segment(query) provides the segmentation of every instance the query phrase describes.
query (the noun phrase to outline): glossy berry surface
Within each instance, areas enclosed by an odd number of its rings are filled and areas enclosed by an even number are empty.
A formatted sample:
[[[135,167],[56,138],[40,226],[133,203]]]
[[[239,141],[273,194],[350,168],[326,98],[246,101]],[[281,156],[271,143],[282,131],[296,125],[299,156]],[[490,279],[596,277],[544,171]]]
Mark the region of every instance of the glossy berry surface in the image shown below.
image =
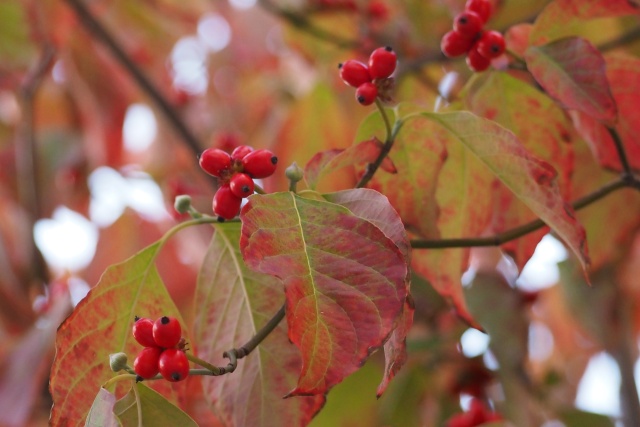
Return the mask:
[[[477,49],[480,54],[486,58],[493,59],[498,57],[503,54],[506,48],[505,40],[503,36],[500,32],[496,31],[488,31],[483,34],[481,38],[477,44]]]
[[[253,151],[254,151],[252,147],[245,145],[242,145],[238,146],[232,151],[231,156],[232,160],[236,161],[240,161],[247,155]]]
[[[231,156],[223,150],[212,148],[207,149],[200,155],[199,162],[200,167],[206,172],[216,177],[220,177],[224,171],[229,169],[231,166]]]
[[[458,32],[463,36],[473,39],[483,28],[483,22],[479,15],[474,12],[470,11],[465,11],[455,16],[453,25],[454,31]]]
[[[237,173],[232,176],[229,184],[231,192],[236,196],[240,198],[244,198],[250,196],[254,191],[255,186],[253,180],[249,175],[242,173]]]
[[[167,381],[174,382],[183,380],[189,375],[189,363],[184,351],[177,349],[168,349],[163,351],[159,358],[158,367],[159,372]]]
[[[395,71],[397,59],[397,55],[389,45],[385,47],[377,48],[371,53],[368,65],[369,69],[369,73],[372,79],[377,79],[387,78]]]
[[[132,328],[132,333],[134,337],[138,343],[145,347],[155,347],[156,345],[155,341],[153,337],[153,326],[154,322],[150,319],[146,318],[137,318]]]
[[[143,379],[148,379],[154,377],[159,371],[159,359],[163,351],[160,347],[146,347],[141,350],[134,361],[133,368],[135,373]]]
[[[157,346],[164,348],[170,348],[176,346],[180,340],[182,335],[181,325],[177,319],[172,317],[164,316],[155,321],[153,327],[153,337]]]
[[[347,60],[347,61],[339,65],[340,71],[340,76],[343,81],[347,84],[353,87],[358,87],[362,84],[366,82],[370,82],[372,79],[369,73],[368,67],[363,63],[359,61],[353,60]]]
[[[465,7],[465,10],[469,11],[474,12],[479,15],[483,23],[486,23],[490,17],[492,12],[492,5],[491,0],[467,0]]]
[[[241,205],[242,199],[236,196],[231,192],[229,184],[225,184],[219,188],[214,196],[212,206],[213,212],[220,217],[227,220],[232,219],[239,213]]]
[[[376,96],[377,98],[378,92],[377,87],[372,83],[364,83],[357,88],[355,95],[357,100],[360,104],[365,106],[370,105],[375,102]]]
[[[485,57],[480,54],[475,46],[468,52],[466,60],[467,64],[472,71],[479,72],[485,71],[491,65],[491,60]]]
[[[278,159],[271,151],[265,149],[261,149],[253,152],[244,157],[242,161],[243,171],[251,177],[254,178],[265,178],[272,175],[276,170]]]
[[[456,31],[450,31],[444,35],[441,41],[441,49],[444,55],[448,57],[455,57],[463,55],[471,49],[473,45],[473,38],[466,37]]]

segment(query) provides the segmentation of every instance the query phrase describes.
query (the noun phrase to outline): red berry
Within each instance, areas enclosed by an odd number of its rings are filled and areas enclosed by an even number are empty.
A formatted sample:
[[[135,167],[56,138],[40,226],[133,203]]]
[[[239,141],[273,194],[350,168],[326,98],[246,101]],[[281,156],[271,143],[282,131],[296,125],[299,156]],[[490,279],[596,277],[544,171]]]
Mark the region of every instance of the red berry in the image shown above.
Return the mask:
[[[474,12],[481,18],[483,23],[487,22],[492,12],[492,5],[491,0],[467,0],[465,7],[465,10],[469,11]]]
[[[213,212],[220,217],[227,220],[232,219],[239,213],[241,205],[242,199],[236,196],[231,192],[229,184],[225,184],[219,188],[214,196],[212,206]]]
[[[397,55],[389,45],[385,47],[377,48],[371,53],[368,64],[369,68],[369,73],[372,79],[380,78],[379,79],[387,78],[395,71],[397,59]]]
[[[463,55],[471,49],[473,45],[473,38],[465,37],[460,33],[456,31],[450,31],[444,35],[441,41],[441,49],[444,55],[448,57],[455,57]]]
[[[159,372],[167,381],[174,382],[183,380],[189,375],[189,362],[183,350],[175,349],[166,349],[161,353],[158,363]]]
[[[503,36],[500,32],[491,30],[493,31],[486,31],[479,40],[477,44],[477,49],[480,54],[486,58],[491,59],[497,58],[504,53],[506,46],[505,41]]]
[[[357,100],[360,104],[365,106],[370,105],[374,102],[378,94],[377,87],[372,83],[364,83],[357,88],[355,96]]]
[[[462,35],[469,38],[475,38],[482,29],[484,25],[480,16],[474,12],[470,11],[465,11],[460,13],[454,18],[454,22],[453,26],[454,30],[458,32]]]
[[[340,72],[340,76],[345,83],[353,87],[358,87],[362,84],[366,82],[370,82],[372,79],[369,73],[369,69],[364,63],[354,60],[349,60],[339,65]]]
[[[236,161],[240,161],[247,155],[253,151],[253,148],[249,146],[245,145],[242,145],[238,146],[232,151],[231,156],[232,160]]]
[[[176,346],[180,340],[182,335],[181,327],[179,321],[173,317],[163,316],[155,321],[153,327],[153,337],[157,346],[164,348],[170,348]]]
[[[212,148],[207,149],[200,155],[199,160],[200,167],[206,172],[214,176],[219,177],[221,176],[223,172],[231,167],[231,156],[223,150]]]
[[[389,8],[385,2],[381,0],[371,0],[367,7],[367,12],[370,17],[374,20],[385,21],[389,16]]]
[[[231,192],[237,197],[244,198],[250,196],[254,191],[255,186],[253,180],[249,175],[242,173],[237,173],[232,176],[229,184]]]
[[[472,71],[477,72],[481,72],[485,70],[489,67],[491,63],[490,59],[486,58],[479,53],[476,45],[468,52],[466,60],[467,64]]]
[[[278,158],[270,151],[265,149],[261,149],[253,152],[244,157],[242,161],[243,171],[251,177],[259,179],[261,178],[265,178],[273,174],[276,170]]]
[[[137,318],[132,328],[132,332],[134,337],[138,343],[145,347],[155,347],[156,343],[153,337],[153,333],[152,332],[154,323],[151,319],[145,318]]]
[[[134,361],[133,368],[135,373],[143,379],[148,379],[154,377],[159,371],[159,359],[163,351],[160,347],[144,347]]]

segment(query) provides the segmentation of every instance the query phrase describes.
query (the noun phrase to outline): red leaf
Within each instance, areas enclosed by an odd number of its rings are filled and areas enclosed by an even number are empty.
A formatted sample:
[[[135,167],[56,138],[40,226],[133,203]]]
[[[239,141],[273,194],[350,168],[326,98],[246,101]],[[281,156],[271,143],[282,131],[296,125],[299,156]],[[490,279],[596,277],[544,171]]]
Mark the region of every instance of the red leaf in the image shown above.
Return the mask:
[[[613,121],[617,114],[616,105],[610,90],[605,71],[605,62],[599,51],[589,42],[581,38],[573,37],[558,40],[543,46],[532,46],[526,52],[525,57],[529,71],[548,94],[562,103],[567,108],[581,111],[599,120]]]
[[[621,16],[640,13],[640,7],[629,0],[555,0],[547,5],[537,18],[534,25],[530,40],[531,44],[541,44],[567,36],[576,34],[576,27],[583,21],[602,18]]]
[[[196,318],[194,328],[194,335],[199,357],[221,366],[226,365],[227,361],[221,357],[224,351],[238,347],[248,341],[282,305],[284,300],[282,283],[276,278],[249,270],[242,259],[238,243],[240,239],[240,223],[226,223],[218,226],[202,265],[195,298],[196,304]],[[216,378],[202,378],[205,397],[223,422],[234,427],[302,426],[307,424],[323,405],[325,400],[323,395],[286,399],[282,397],[295,386],[301,361],[298,350],[288,341],[286,324],[282,323],[250,355],[240,361],[234,373]]]
[[[383,145],[381,141],[375,137],[345,149],[339,149],[329,150],[317,153],[305,166],[305,180],[310,189],[316,189],[318,182],[324,175],[337,169],[359,164],[374,162],[379,155]],[[398,172],[389,157],[386,157],[381,164],[381,169],[391,173]]]
[[[131,361],[142,347],[132,338],[131,329],[135,315],[155,318],[164,315],[180,317],[153,265],[154,258],[159,248],[157,242],[123,262],[110,267],[104,274],[100,281],[76,307],[74,311],[59,327],[56,339],[56,355],[50,375],[50,388],[54,403],[50,421],[52,425],[82,426],[96,394],[102,384],[114,375],[109,366],[109,353],[126,352]],[[175,403],[185,390],[185,383],[172,385],[167,382],[156,381],[153,385]]]
[[[404,258],[394,243],[373,224],[354,215],[344,207],[331,203],[304,199],[292,193],[277,193],[265,196],[251,196],[241,215],[243,223],[240,245],[245,260],[252,269],[281,278],[284,282],[289,333],[289,338],[301,349],[303,362],[302,371],[296,387],[288,396],[326,393],[330,388],[358,369],[373,350],[380,347],[390,335],[401,312],[406,295],[405,281],[407,268]]]

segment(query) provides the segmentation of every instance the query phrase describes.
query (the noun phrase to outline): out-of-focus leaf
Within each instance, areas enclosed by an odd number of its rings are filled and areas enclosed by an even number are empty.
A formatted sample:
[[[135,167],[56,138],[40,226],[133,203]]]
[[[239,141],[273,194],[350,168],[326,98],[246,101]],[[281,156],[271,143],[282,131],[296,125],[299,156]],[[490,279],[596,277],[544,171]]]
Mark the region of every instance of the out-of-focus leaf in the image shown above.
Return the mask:
[[[528,49],[525,55],[527,67],[539,84],[545,89],[548,94],[558,100],[567,108],[581,111],[599,120],[606,121],[615,120],[617,113],[616,105],[610,90],[605,71],[605,62],[599,51],[587,40],[576,37],[571,37],[558,40],[544,46],[533,46]]]
[[[116,416],[113,411],[116,400],[116,396],[104,388],[101,387],[91,407],[84,425],[86,427],[116,427],[120,426]]]
[[[36,52],[34,43],[32,45],[29,35],[29,24],[26,18],[25,8],[21,1],[13,0],[0,2],[0,21],[2,24],[0,27],[0,57],[3,61],[0,65],[0,71],[7,67],[17,67],[26,68],[34,57]]]
[[[529,39],[532,28],[532,24],[526,23],[511,26],[504,34],[506,44],[508,49],[521,57],[524,56],[529,46]]]
[[[320,179],[326,174],[341,168],[354,165],[374,162],[379,155],[383,145],[381,141],[374,137],[374,138],[360,143],[343,150],[339,149],[329,150],[318,153],[309,161],[305,167],[305,180],[307,184],[311,189],[315,189]],[[389,157],[385,157],[381,165],[381,169],[387,172],[393,173],[398,172]]]
[[[50,375],[50,388],[54,403],[51,415],[51,424],[71,426],[82,425],[93,400],[95,391],[114,374],[109,368],[109,353],[126,352],[132,360],[141,347],[132,336],[131,329],[135,316],[154,318],[164,315],[180,317],[153,263],[160,246],[156,242],[127,260],[106,270],[100,281],[76,307],[74,311],[59,327],[56,339],[56,355]],[[179,397],[184,391],[184,383],[174,384],[158,381],[153,384],[173,402],[177,402]]]
[[[138,416],[138,410],[134,391],[132,389],[121,399],[114,406],[113,411],[120,421],[123,427],[136,427],[140,425],[147,425],[157,427],[197,427],[196,422],[188,415],[160,394],[142,383],[136,383],[132,386],[137,388],[140,400],[142,423],[139,423]]]
[[[613,427],[615,424],[613,420],[605,415],[572,409],[568,409],[559,413],[560,420],[568,427]]]
[[[228,363],[221,357],[224,351],[239,347],[251,338],[278,310],[284,302],[284,293],[279,279],[247,269],[239,249],[240,223],[216,224],[216,231],[202,265],[196,293],[196,312],[194,328],[194,342],[197,346],[198,356],[221,366]],[[260,427],[299,426],[306,425],[324,404],[325,396],[306,396],[287,399],[282,399],[295,385],[302,362],[298,350],[288,341],[286,324],[282,323],[249,355],[240,361],[235,373],[215,378],[203,378],[204,396],[224,423],[238,427]]]
[[[282,278],[285,288],[289,337],[302,351],[303,367],[297,386],[288,395],[321,394],[358,369],[372,351],[381,346],[395,327],[405,301],[407,268],[404,258],[394,242],[372,223],[354,215],[344,207],[332,203],[303,199],[291,193],[276,193],[265,196],[252,196],[241,214],[243,224],[240,245],[246,263],[255,270]]]
[[[546,43],[575,33],[575,28],[583,21],[600,18],[621,16],[640,13],[640,8],[627,0],[611,0],[607,1],[595,0],[555,0],[547,5],[547,6],[538,16],[535,22],[530,38],[530,43],[536,45]]]

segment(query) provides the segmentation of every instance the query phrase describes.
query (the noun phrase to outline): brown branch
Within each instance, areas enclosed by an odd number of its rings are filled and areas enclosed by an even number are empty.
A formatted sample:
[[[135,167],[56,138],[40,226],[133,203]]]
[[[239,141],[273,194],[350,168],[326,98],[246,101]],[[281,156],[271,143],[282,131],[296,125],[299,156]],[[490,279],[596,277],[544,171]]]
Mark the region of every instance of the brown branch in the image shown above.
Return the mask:
[[[524,236],[545,226],[545,224],[540,218],[530,222],[498,234],[487,237],[426,240],[411,240],[411,247],[415,249],[437,249],[452,248],[475,247],[498,246],[510,241]],[[629,182],[622,178],[616,180],[573,202],[572,205],[575,210],[579,210],[603,198],[613,192],[621,188],[630,187],[638,189],[639,180],[632,176],[633,181]]]
[[[630,165],[628,159],[623,143],[618,133],[614,127],[608,126],[606,128],[614,143],[618,157],[621,163],[623,171],[623,179],[633,181],[633,173]]]
[[[172,106],[145,74],[130,58],[113,36],[93,15],[85,5],[82,0],[65,0],[68,5],[74,10],[84,28],[90,32],[95,38],[107,48],[118,62],[131,76],[139,86],[151,99],[180,136],[185,144],[198,156],[202,149],[197,137],[191,131]]]

